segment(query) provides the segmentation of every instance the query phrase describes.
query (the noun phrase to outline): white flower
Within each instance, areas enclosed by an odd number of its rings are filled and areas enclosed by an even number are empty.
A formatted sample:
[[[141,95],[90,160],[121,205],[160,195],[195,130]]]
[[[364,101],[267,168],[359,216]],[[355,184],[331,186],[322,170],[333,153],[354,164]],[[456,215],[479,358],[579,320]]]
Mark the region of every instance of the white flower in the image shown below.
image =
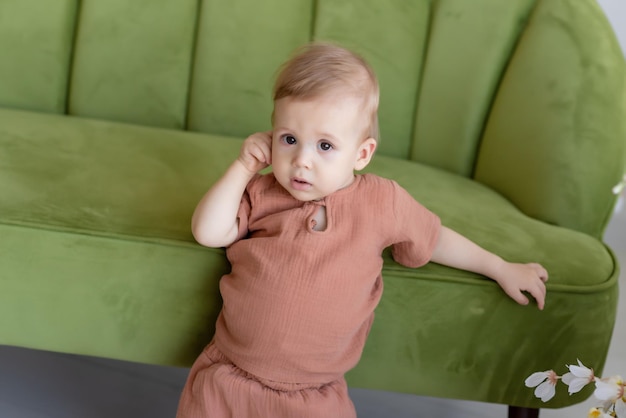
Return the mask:
[[[588,418],[611,418],[611,417],[607,412],[606,414],[603,410],[596,408],[591,408],[588,413]]]
[[[562,380],[568,387],[568,391],[570,395],[578,392],[586,385],[594,380],[594,374],[593,370],[584,366],[580,360],[578,360],[578,366],[574,365],[569,365],[567,366],[570,372],[562,376]]]
[[[596,379],[596,389],[593,396],[600,400],[605,401],[606,409],[613,405],[616,418],[626,418],[626,403],[625,384],[623,380],[620,376],[614,376],[604,380]]]
[[[603,379],[595,376],[593,369],[588,368],[578,359],[578,365],[567,365],[569,372],[560,377],[552,370],[534,373],[525,380],[525,385],[531,388],[535,388],[534,394],[544,402],[547,402],[555,396],[557,383],[560,378],[567,385],[570,395],[578,392],[586,385],[595,380],[596,387],[594,393],[595,398],[602,402],[602,404],[589,410],[587,418],[626,418],[626,382],[619,376],[615,376]]]
[[[534,393],[536,397],[540,398],[543,402],[547,402],[555,396],[556,391],[555,387],[558,380],[558,377],[552,369],[548,371],[540,372],[536,372],[529,376],[525,381],[525,385],[528,387],[536,387]]]
[[[626,400],[624,396],[621,397],[623,398],[618,399],[615,405],[615,412],[617,417],[620,418],[626,418]]]
[[[615,415],[619,418],[626,418],[626,400],[622,395],[622,398],[617,400],[617,402],[615,402]]]
[[[596,389],[594,392],[594,396],[598,399],[604,401],[616,402],[620,398],[624,396],[624,384],[622,378],[618,376],[615,376],[605,380],[596,379]]]

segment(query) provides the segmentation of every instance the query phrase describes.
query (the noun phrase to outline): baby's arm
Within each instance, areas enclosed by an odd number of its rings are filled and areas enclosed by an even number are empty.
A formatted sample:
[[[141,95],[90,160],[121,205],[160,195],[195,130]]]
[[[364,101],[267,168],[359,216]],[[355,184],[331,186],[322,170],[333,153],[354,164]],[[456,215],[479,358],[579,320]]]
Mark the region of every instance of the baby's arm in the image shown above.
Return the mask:
[[[495,254],[485,250],[465,237],[446,227],[442,227],[439,239],[431,259],[434,262],[464,270],[475,272],[491,278],[499,284],[506,294],[520,304],[526,305],[530,302],[522,292],[527,291],[536,299],[539,309],[544,309],[546,290],[545,283],[548,279],[548,273],[541,265],[534,263],[523,264],[506,262]]]
[[[271,132],[255,133],[245,140],[239,156],[231,165],[224,174],[203,197],[197,206],[192,218],[192,232],[195,238],[200,244],[210,247],[224,247],[230,245],[236,240],[238,232],[238,224],[237,215],[243,194],[248,183],[257,172],[271,164]]]

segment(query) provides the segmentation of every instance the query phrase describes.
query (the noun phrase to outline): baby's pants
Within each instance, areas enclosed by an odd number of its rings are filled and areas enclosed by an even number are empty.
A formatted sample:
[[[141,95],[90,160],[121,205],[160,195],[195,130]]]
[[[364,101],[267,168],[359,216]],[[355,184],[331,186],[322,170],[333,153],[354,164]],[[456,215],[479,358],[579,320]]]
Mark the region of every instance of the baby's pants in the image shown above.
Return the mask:
[[[178,409],[177,418],[356,418],[356,413],[352,402],[349,397],[346,382],[344,378],[322,385],[279,383],[270,381],[254,376],[235,366],[211,342],[193,365],[182,393]]]

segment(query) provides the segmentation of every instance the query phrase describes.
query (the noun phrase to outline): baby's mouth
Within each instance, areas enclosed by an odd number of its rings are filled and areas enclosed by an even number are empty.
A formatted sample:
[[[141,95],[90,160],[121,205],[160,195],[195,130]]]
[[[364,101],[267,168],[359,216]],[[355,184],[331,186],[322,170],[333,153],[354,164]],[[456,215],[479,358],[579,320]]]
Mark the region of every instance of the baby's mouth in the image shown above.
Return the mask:
[[[306,190],[311,187],[311,183],[310,183],[303,179],[297,178],[292,178],[291,181],[291,185],[294,189],[299,190]]]

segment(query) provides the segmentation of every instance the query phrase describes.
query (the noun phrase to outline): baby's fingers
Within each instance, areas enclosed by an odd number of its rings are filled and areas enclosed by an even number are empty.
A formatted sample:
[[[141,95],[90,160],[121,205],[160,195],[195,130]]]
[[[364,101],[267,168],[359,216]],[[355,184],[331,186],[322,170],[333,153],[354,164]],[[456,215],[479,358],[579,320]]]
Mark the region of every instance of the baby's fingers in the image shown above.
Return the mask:
[[[258,160],[269,164],[267,165],[271,164],[271,154],[272,134],[271,130],[266,132],[258,133],[258,140],[255,144],[261,154],[256,155]]]
[[[250,151],[251,155],[257,160],[262,163],[270,164],[271,154],[268,148],[262,144],[256,143],[252,145]]]
[[[535,299],[540,310],[544,310],[543,309],[545,305],[546,289],[544,281],[543,280],[537,283],[536,283],[527,290]]]
[[[512,286],[508,288],[510,289],[505,289],[507,294],[515,301],[519,304],[524,306],[528,305],[530,301],[526,295],[526,293],[530,294],[536,301],[539,309],[543,310],[545,303],[546,291],[545,284],[541,281],[537,281],[531,285],[525,286]]]
[[[549,276],[547,270],[541,265],[537,263],[530,263],[529,265],[533,268],[538,276],[541,280],[542,282],[546,282],[548,280]]]
[[[243,143],[241,153],[241,157],[246,160],[250,161],[254,163],[258,162],[267,164],[267,165],[271,164],[271,144],[272,138],[270,132],[258,132],[248,137]]]
[[[524,306],[529,304],[529,300],[520,289],[515,289],[508,293],[508,294],[513,300],[519,304]]]

